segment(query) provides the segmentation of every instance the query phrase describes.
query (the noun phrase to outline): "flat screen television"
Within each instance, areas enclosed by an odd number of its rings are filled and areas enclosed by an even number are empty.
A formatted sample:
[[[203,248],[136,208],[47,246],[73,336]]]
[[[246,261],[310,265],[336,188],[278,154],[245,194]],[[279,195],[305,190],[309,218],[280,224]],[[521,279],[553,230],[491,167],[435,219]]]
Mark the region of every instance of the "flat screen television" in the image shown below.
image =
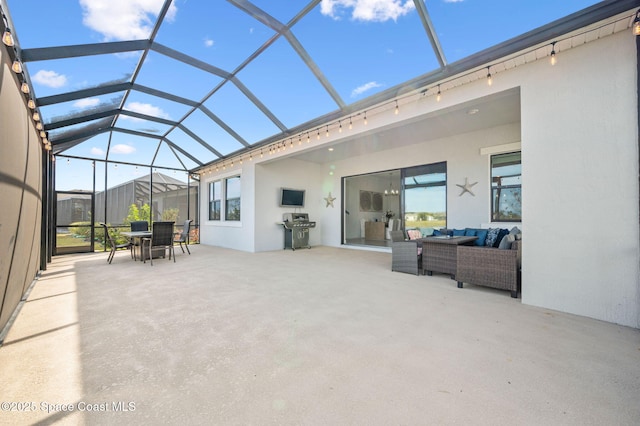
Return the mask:
[[[300,190],[285,188],[281,188],[280,195],[280,206],[285,207],[304,207],[305,190]]]

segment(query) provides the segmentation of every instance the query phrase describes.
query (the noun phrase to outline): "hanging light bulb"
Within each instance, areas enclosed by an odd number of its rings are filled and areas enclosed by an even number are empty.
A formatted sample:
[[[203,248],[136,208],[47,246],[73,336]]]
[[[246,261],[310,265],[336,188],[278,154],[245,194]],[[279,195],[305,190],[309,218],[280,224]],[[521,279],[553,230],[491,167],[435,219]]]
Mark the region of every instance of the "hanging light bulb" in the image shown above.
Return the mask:
[[[353,126],[352,123],[352,119],[350,115],[349,120],[349,130],[352,130]]]
[[[438,85],[438,91],[436,97],[436,101],[439,102],[440,102],[441,98],[441,94],[440,85]]]
[[[634,21],[632,25],[632,30],[634,35],[639,36],[640,36],[640,10],[636,12],[636,15]]]
[[[399,114],[399,109],[398,102],[396,99],[395,103],[395,107],[394,114],[397,115]]]
[[[41,130],[43,129],[43,125],[39,122],[37,123],[36,124],[36,128],[37,130]]]
[[[253,160],[252,153],[250,153],[249,161],[252,161]]]
[[[47,136],[45,131],[40,131],[40,135],[42,138],[46,138],[46,136]]]
[[[318,130],[317,128],[317,140],[321,139],[320,138],[319,128]]]
[[[556,56],[555,45],[555,40],[552,44],[552,49],[550,55],[550,63],[552,66],[556,64],[557,62]]]
[[[299,138],[298,145],[301,145],[302,143],[301,138],[301,134],[299,134]]]
[[[490,87],[492,84],[492,76],[490,72],[490,67],[487,67],[487,83]]]
[[[30,91],[29,85],[25,82],[21,84],[21,91],[26,94],[28,94]]]
[[[15,60],[12,65],[12,69],[15,73],[19,74],[22,73],[23,69],[21,64],[20,61],[16,60]]]
[[[40,116],[38,112],[34,112],[33,116],[32,117],[34,121],[40,121]]]
[[[368,123],[366,112],[365,110],[364,112],[364,125],[367,125]]]
[[[342,130],[342,128],[341,121],[339,121],[339,133],[342,133],[343,128]]]
[[[5,32],[3,34],[2,40],[4,44],[10,47],[14,46],[14,40],[10,31],[9,28],[6,28]]]
[[[260,154],[260,158],[263,158],[263,152],[261,149]]]
[[[307,143],[311,142],[310,141],[310,136],[308,131],[307,133]]]
[[[326,131],[326,137],[329,137],[329,127],[327,124]]]
[[[34,100],[30,99],[29,100],[27,104],[27,106],[31,109],[35,109],[36,106]]]

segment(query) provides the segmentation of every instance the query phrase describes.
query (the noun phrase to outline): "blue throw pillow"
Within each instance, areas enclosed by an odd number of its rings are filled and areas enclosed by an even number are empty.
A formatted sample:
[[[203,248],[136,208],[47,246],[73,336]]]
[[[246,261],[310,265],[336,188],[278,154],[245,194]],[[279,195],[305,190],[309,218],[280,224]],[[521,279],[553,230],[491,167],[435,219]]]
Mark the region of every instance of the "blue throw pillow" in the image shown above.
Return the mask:
[[[441,231],[437,229],[436,228],[433,232],[433,236],[439,236],[443,235]]]
[[[465,236],[465,230],[463,229],[453,229],[453,236]]]
[[[464,234],[466,236],[476,236],[477,234],[477,230],[475,229],[470,228],[466,228]]]
[[[488,233],[485,241],[485,245],[488,247],[493,247],[497,240],[500,229],[498,228],[489,228]]]
[[[485,244],[488,233],[488,230],[484,229],[480,229],[476,231],[477,240],[473,243],[477,246],[484,246]]]

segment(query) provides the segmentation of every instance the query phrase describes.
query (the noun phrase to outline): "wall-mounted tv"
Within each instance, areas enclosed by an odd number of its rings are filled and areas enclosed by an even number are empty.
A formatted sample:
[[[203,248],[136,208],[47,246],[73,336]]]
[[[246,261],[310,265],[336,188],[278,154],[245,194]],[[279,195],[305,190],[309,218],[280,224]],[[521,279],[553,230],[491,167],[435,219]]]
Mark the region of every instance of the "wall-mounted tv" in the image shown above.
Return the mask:
[[[283,207],[304,207],[305,190],[301,190],[285,188],[281,188],[280,194],[279,205]]]

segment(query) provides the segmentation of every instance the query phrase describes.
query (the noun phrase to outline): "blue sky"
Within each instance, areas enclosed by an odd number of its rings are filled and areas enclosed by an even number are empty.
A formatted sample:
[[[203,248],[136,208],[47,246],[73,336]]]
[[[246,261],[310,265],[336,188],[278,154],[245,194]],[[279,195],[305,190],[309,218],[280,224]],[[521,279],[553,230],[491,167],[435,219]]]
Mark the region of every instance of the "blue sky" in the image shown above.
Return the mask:
[[[336,91],[346,105],[433,70],[439,66],[412,0],[325,0],[293,26],[292,33]],[[31,48],[139,39],[146,38],[156,21],[163,0],[6,0],[21,48]],[[596,3],[589,0],[548,1],[478,0],[424,0],[447,60],[450,63]],[[274,35],[274,31],[229,2],[220,0],[175,0],[156,38],[156,42],[229,72],[236,70],[244,60]],[[237,73],[237,77],[288,129],[338,109],[337,105],[283,36],[275,43]],[[85,57],[26,63],[35,94],[40,97],[80,90],[116,80],[128,81],[140,58],[140,53]],[[137,83],[197,101],[204,99],[222,80],[219,76],[185,65],[156,52],[150,52],[137,78]],[[246,143],[252,144],[281,131],[234,84],[226,84],[203,104],[237,132]],[[174,154],[165,143],[158,145],[158,140],[114,133],[109,160],[149,164],[154,157],[156,166],[193,168],[196,164],[184,156]],[[224,155],[242,148],[242,144],[200,111],[195,111],[182,123]],[[133,91],[125,104],[126,109],[177,121],[191,111],[189,106]],[[115,93],[41,108],[45,123],[55,121],[57,117],[118,104],[124,93]],[[285,25],[307,4],[307,0],[254,0],[254,4]],[[99,159],[105,157],[108,135],[101,134],[69,150],[66,154]],[[177,128],[166,136],[205,163],[217,157]],[[172,128],[163,124],[130,118],[120,118],[116,126],[132,130],[143,129],[162,136]],[[59,176],[59,183],[65,186],[86,185],[86,178]],[[133,171],[120,168],[119,179],[126,180],[133,177]]]

